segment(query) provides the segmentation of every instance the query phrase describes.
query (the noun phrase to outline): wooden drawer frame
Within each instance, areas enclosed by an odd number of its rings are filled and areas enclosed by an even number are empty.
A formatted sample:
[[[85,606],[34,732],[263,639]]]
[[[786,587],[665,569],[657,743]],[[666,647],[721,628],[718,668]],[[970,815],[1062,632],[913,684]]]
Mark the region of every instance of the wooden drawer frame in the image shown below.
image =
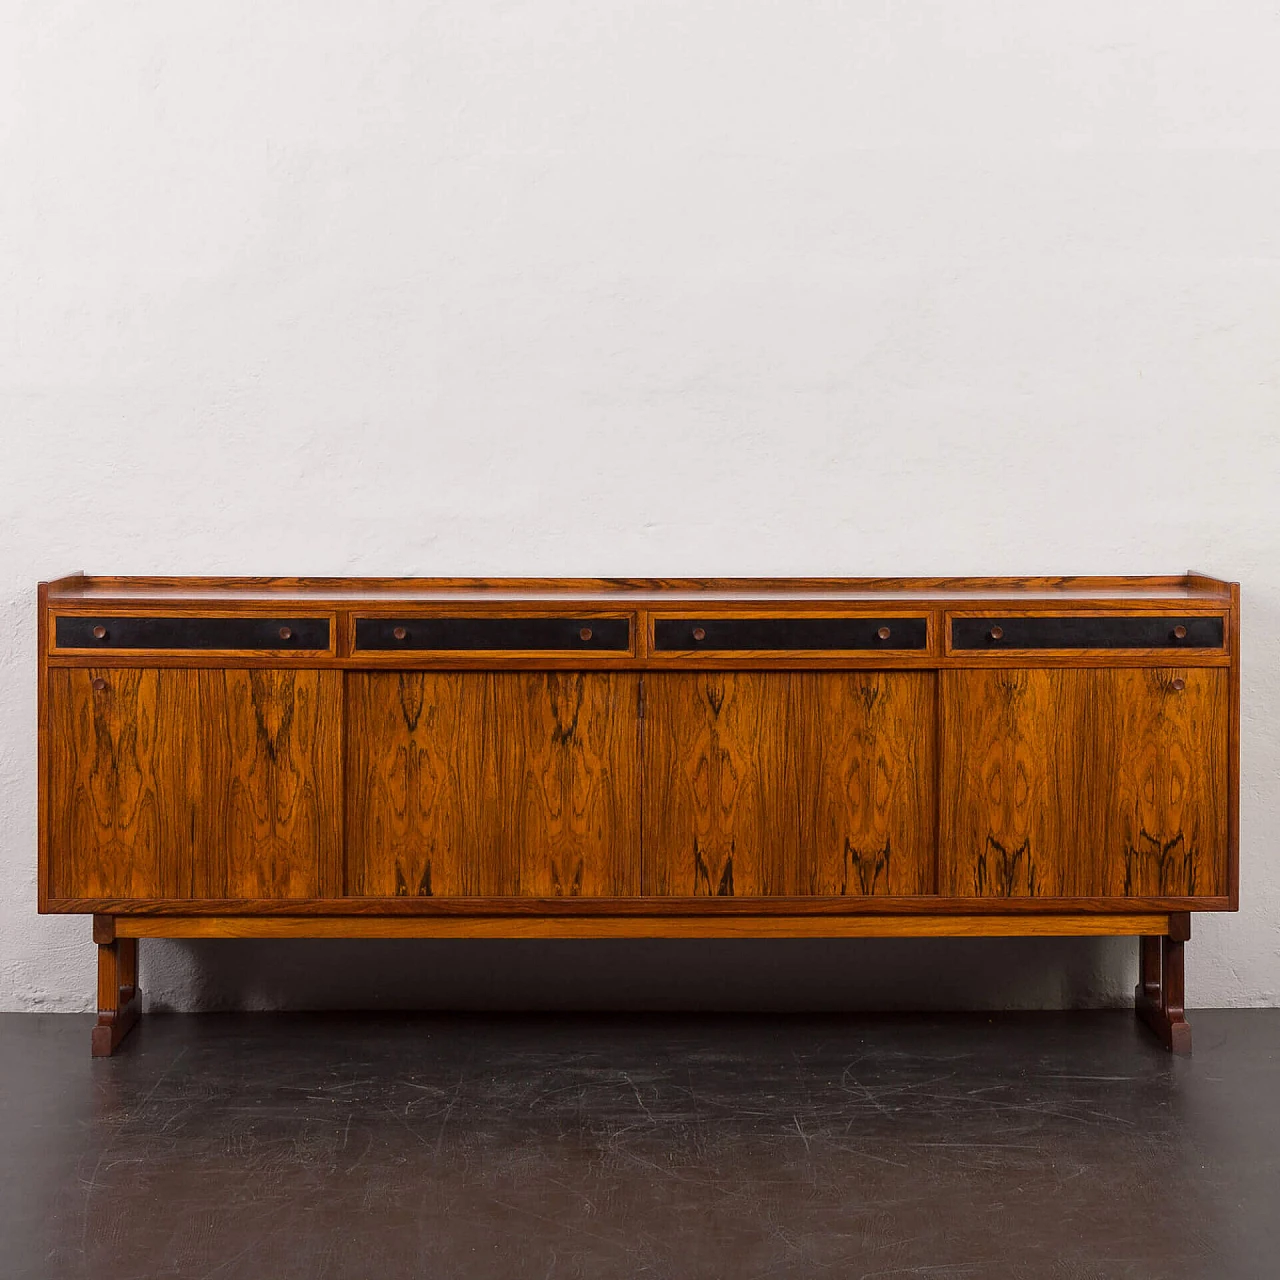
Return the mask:
[[[465,608],[441,604],[400,607],[373,604],[345,610],[340,616],[341,640],[340,652],[348,669],[402,668],[417,669],[572,669],[593,670],[633,666],[639,653],[640,618],[635,611],[608,607],[597,602],[566,602],[560,608],[543,600],[515,608],[483,601],[469,602]],[[456,621],[460,619],[504,622],[568,620],[589,626],[594,622],[625,622],[628,630],[626,647],[536,648],[360,648],[356,629],[361,622],[402,622],[409,628],[416,622]]]
[[[872,603],[841,608],[804,603],[769,608],[701,603],[695,600],[683,606],[647,610],[643,616],[644,661],[652,669],[674,668],[739,670],[744,669],[864,668],[892,670],[936,666],[939,642],[939,618],[935,609],[886,607]],[[892,626],[904,622],[925,624],[924,643],[913,647],[890,646],[835,648],[702,648],[694,644],[686,648],[659,648],[656,633],[658,623],[683,622],[788,622],[843,621]]]
[[[45,637],[40,650],[59,665],[222,665],[291,663],[295,665],[314,665],[320,660],[336,658],[338,651],[338,615],[331,611],[267,608],[197,611],[189,609],[144,608],[138,609],[113,607],[96,609],[71,606],[51,608],[41,612]],[[270,623],[288,626],[309,622],[322,622],[328,631],[324,647],[241,645],[223,648],[157,644],[124,647],[112,644],[76,646],[58,644],[58,619],[100,621],[109,628],[113,620],[189,623],[194,626],[211,621]]]
[[[943,651],[946,657],[962,663],[1028,666],[1061,664],[1087,666],[1136,665],[1151,666],[1230,665],[1233,640],[1233,614],[1230,608],[1153,608],[1130,604],[1122,607],[1099,606],[1069,610],[1057,609],[1000,608],[948,609],[942,619]],[[1206,648],[1179,644],[1147,648],[1099,644],[1061,647],[1019,647],[1001,642],[998,647],[982,648],[955,645],[954,630],[955,622],[980,620],[994,624],[1009,619],[1102,619],[1167,618],[1186,620],[1209,618],[1222,621],[1223,644]]]

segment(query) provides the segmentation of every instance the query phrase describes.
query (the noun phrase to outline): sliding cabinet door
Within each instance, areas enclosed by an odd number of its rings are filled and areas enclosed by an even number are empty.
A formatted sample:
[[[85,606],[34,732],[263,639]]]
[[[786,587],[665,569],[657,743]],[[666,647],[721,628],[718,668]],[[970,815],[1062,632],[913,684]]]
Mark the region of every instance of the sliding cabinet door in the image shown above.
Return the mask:
[[[639,892],[638,752],[640,680],[633,673],[419,671],[348,674],[348,800],[346,892],[354,896],[577,897],[631,896]]]
[[[681,896],[915,895],[934,890],[934,674],[930,672],[773,671],[658,673],[645,675],[644,778],[644,893]]]
[[[52,669],[48,676],[48,851],[52,898],[176,899],[293,899],[319,896],[339,871],[341,828],[341,673],[309,670],[75,669]]]
[[[959,896],[1037,897],[1220,896],[1227,893],[1227,832],[1228,672],[1223,668],[1153,669],[999,669],[950,670],[941,673],[941,893]]]

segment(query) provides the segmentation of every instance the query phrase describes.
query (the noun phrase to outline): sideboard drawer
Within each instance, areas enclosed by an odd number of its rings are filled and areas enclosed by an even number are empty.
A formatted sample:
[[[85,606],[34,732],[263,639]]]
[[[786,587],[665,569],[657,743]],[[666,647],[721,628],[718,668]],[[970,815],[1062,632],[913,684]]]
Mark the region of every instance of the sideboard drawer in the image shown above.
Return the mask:
[[[56,615],[54,630],[54,651],[139,651],[194,650],[227,652],[246,651],[329,651],[331,627],[327,617],[213,617]]]
[[[790,617],[768,617],[656,618],[654,622],[654,648],[655,652],[746,651],[784,652],[789,651],[867,651],[926,650],[928,646],[928,617]]]
[[[1023,650],[1224,650],[1225,629],[1223,616],[1040,616],[952,616],[949,625],[949,647],[952,652]]]
[[[355,648],[356,652],[382,651],[479,652],[628,652],[631,647],[631,622],[629,617],[495,617],[420,616],[399,618],[358,617],[355,622]]]

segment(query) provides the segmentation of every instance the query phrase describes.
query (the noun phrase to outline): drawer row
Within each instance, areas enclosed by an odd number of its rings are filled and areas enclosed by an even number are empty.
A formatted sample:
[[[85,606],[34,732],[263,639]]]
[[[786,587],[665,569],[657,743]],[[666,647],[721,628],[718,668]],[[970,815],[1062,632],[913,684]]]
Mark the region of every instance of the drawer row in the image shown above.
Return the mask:
[[[344,615],[350,654],[418,653],[440,655],[522,654],[628,656],[637,654],[637,631],[644,630],[646,652],[674,656],[753,653],[822,655],[936,652],[934,615],[923,613],[886,616],[813,614],[780,615],[592,614],[577,616]],[[70,656],[106,651],[126,653],[257,653],[333,655],[340,616],[198,616],[55,613],[50,619],[50,653]],[[1181,650],[1223,654],[1227,643],[1226,615],[947,613],[940,618],[947,654]]]

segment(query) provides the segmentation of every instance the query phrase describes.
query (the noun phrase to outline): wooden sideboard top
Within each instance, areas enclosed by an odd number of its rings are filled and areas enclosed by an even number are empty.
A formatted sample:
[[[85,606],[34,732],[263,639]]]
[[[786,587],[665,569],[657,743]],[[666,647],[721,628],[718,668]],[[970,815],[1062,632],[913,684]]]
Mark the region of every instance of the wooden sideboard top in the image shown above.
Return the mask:
[[[787,601],[838,602],[877,601],[934,603],[959,599],[967,603],[1112,600],[1228,602],[1232,583],[1193,572],[1178,576],[1143,576],[819,578],[624,578],[188,577],[65,576],[47,584],[49,603],[112,604],[303,602],[312,605],[370,600],[381,604],[448,602],[520,603],[551,598],[567,601],[640,604],[688,599],[718,603]]]

